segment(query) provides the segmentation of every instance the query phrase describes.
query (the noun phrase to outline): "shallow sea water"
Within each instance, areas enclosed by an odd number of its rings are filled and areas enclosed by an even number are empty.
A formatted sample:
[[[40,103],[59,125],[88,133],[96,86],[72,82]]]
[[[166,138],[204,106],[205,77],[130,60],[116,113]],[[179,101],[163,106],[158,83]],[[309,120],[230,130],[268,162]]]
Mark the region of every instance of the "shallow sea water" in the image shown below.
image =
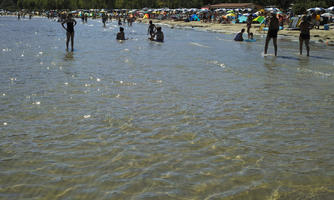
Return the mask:
[[[195,30],[163,27],[166,43],[150,42],[147,38],[147,25],[134,23],[133,27],[125,27],[125,33],[129,40],[121,43],[115,40],[118,27],[114,21],[103,28],[100,20],[89,20],[87,25],[77,20],[74,52],[65,52],[65,32],[59,23],[43,18],[26,19],[19,21],[14,17],[0,17],[0,199],[199,199],[266,199],[270,200],[303,199],[333,199],[334,193],[334,88],[334,49],[320,44],[311,43],[311,58],[298,55],[298,42],[279,38],[279,57],[262,57],[264,38],[259,36],[256,43],[240,43],[231,41],[234,36]],[[274,52],[271,44],[268,52]]]

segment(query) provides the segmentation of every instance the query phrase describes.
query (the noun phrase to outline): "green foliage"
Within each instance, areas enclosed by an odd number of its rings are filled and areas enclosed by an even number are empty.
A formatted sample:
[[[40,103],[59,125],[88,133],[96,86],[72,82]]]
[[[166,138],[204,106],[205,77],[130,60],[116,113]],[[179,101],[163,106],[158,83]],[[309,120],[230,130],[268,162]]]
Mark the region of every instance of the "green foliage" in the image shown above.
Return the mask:
[[[11,10],[15,10],[16,9],[16,5],[14,1],[12,0],[1,0],[0,3],[0,8],[5,9]]]
[[[334,1],[330,0],[323,0],[319,1],[311,0],[299,0],[293,5],[292,9],[295,14],[304,14],[308,8],[320,7],[325,8],[329,7],[334,5]]]

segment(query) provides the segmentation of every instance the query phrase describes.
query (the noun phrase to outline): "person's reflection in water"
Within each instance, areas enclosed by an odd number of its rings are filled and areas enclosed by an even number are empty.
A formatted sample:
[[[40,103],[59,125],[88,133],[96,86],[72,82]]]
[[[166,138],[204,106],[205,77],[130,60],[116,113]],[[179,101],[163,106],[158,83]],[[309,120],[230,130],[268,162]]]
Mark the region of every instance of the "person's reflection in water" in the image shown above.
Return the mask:
[[[65,52],[64,60],[67,61],[73,61],[74,59],[74,53],[72,52],[67,52],[66,54]]]

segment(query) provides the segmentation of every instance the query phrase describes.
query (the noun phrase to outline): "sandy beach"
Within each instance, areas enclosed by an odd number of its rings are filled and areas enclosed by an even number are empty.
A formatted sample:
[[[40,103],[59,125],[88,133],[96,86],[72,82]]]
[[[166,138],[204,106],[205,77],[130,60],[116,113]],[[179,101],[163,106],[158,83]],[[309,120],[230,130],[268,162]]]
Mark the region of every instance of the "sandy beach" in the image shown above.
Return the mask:
[[[179,21],[165,20],[156,20],[152,19],[153,23],[158,24],[166,24],[173,27],[188,27],[204,29],[204,30],[224,33],[229,34],[234,34],[238,32],[243,28],[246,28],[246,24],[225,24],[205,23],[196,21],[188,22]],[[334,26],[330,26],[331,30],[323,30],[323,28],[321,25],[321,29],[311,29],[311,41],[325,43],[329,45],[334,45]],[[279,31],[279,35],[287,37],[298,38],[301,31],[295,30],[288,30],[286,25],[285,29]],[[253,24],[251,31],[256,35],[261,35],[266,34],[266,31],[259,31],[260,24]],[[143,19],[142,22],[144,23],[148,23],[150,19]]]

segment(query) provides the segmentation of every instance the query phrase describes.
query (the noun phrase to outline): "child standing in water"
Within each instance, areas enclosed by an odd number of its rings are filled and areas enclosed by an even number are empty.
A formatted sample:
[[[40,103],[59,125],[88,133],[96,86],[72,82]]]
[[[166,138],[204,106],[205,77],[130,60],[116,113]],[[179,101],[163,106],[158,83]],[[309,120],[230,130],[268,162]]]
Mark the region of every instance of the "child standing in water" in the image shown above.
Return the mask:
[[[68,50],[69,40],[71,40],[71,51],[74,51],[74,47],[73,49],[74,43],[74,27],[77,23],[75,19],[72,18],[72,14],[69,14],[66,20],[62,22],[62,27],[67,31],[66,36],[67,34],[66,47],[67,52]],[[66,27],[64,26],[65,22],[67,24]]]

